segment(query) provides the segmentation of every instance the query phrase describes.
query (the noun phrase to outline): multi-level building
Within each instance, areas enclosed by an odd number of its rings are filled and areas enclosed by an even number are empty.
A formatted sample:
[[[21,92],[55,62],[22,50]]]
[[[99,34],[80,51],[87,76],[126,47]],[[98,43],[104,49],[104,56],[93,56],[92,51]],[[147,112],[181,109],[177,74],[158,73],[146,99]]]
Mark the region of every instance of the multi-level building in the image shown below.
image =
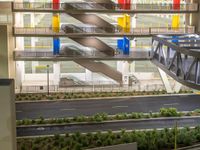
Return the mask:
[[[16,79],[16,89],[22,89],[31,86],[46,86],[47,74],[47,68],[50,73],[50,85],[66,87],[77,85],[97,85],[101,84],[122,86],[127,85],[132,86],[139,85],[141,90],[147,90],[146,87],[155,87],[152,85],[164,85],[156,88],[165,87],[168,92],[178,91],[181,86],[150,62],[151,57],[150,53],[151,49],[153,35],[162,34],[168,35],[174,38],[179,35],[192,34],[199,31],[198,19],[199,15],[198,1],[190,0],[181,0],[180,2],[175,0],[158,0],[154,1],[146,0],[128,0],[124,1],[106,0],[95,0],[91,1],[85,0],[79,0],[75,1],[63,0],[41,1],[37,2],[33,0],[27,1],[17,0],[13,2],[1,2],[0,19],[1,26],[0,27],[1,34],[0,35],[1,42],[0,57],[0,77],[8,77]],[[8,19],[4,22],[3,18]]]

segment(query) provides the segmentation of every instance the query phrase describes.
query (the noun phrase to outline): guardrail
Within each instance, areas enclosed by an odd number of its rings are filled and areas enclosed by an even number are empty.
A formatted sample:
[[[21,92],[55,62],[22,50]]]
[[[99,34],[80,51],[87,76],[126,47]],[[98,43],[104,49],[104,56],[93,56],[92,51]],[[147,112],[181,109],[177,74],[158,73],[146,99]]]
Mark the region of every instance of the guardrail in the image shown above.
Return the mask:
[[[52,59],[60,59],[58,58],[64,59],[62,58],[75,59],[85,58],[90,59],[91,58],[96,59],[94,58],[103,59],[136,59],[140,60],[139,59],[147,60],[150,59],[150,51],[139,51],[139,50],[131,52],[129,53],[131,54],[127,55],[120,54],[120,52],[116,50],[116,55],[112,56],[107,55],[99,53],[100,52],[83,53],[79,53],[75,52],[67,54],[62,54],[62,53],[59,55],[53,55],[53,52],[49,52],[45,51],[41,52],[42,51],[14,51],[14,58],[15,60],[22,59],[26,59],[30,58],[34,59],[47,59],[45,58]]]
[[[114,35],[112,36],[119,35],[147,35],[166,34],[193,34],[195,31],[195,27],[191,26],[192,27],[182,27],[178,28],[164,27],[156,27],[138,28],[131,28],[129,33],[122,31],[117,28],[98,27],[80,27],[78,31],[77,30],[76,28],[65,32],[60,28],[44,27],[38,27],[32,28],[34,27],[14,27],[14,35],[47,35],[58,36],[77,35],[87,35],[91,34],[106,35]],[[61,32],[54,32],[55,30],[59,31]],[[112,32],[105,32],[109,30]]]
[[[36,10],[47,11],[57,11],[64,12],[63,8],[67,10],[126,10],[145,11],[174,11],[178,12],[185,11],[198,11],[198,4],[194,3],[190,4],[182,4],[180,5],[180,9],[178,10],[173,9],[175,5],[171,4],[135,4],[127,5],[123,4],[107,3],[96,3],[92,2],[86,3],[61,3],[57,4],[49,3],[36,2],[32,3],[26,2],[20,3],[14,2],[13,5],[13,10],[16,11],[22,10],[20,11],[27,10],[33,10],[38,11]],[[60,10],[55,10],[52,8],[56,5],[59,6]]]
[[[102,82],[98,83],[100,84],[96,83],[89,85],[77,85],[60,88],[59,86],[54,85],[50,85],[49,88],[50,92],[73,92],[71,93],[78,92],[120,92],[125,91],[123,92],[141,91],[154,91],[165,90],[165,89],[164,85],[160,84],[142,85],[136,85],[132,86],[124,85],[121,86],[116,84],[103,84]],[[16,89],[16,92],[19,93],[43,93],[47,92],[47,86],[45,85],[43,86],[21,86],[21,87]]]

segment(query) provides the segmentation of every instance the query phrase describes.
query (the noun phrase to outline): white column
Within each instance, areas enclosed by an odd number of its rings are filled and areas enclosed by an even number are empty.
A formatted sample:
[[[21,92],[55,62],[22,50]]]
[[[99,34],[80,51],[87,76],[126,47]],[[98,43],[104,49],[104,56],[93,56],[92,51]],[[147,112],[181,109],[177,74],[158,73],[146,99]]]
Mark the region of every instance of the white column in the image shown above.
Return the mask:
[[[39,62],[37,61],[32,61],[32,66],[31,64],[32,70],[32,74],[35,74],[36,72],[36,66],[39,66]]]
[[[117,70],[122,73],[123,79],[123,84],[125,85],[129,84],[129,77],[130,67],[129,69],[130,65],[128,61],[118,61],[117,64]]]
[[[158,68],[161,78],[167,92],[168,93],[173,93],[173,91],[169,81],[167,75],[162,69]]]
[[[130,68],[130,72],[135,72],[136,65],[136,61],[133,61],[131,64]]]
[[[19,90],[22,85],[25,77],[25,72],[24,61],[17,61],[16,64],[16,86]],[[13,26],[18,27],[24,27],[23,18],[23,13],[16,13],[15,16],[15,25]],[[24,37],[16,37],[16,50],[24,50]]]
[[[90,70],[86,69],[85,72],[85,79],[86,83],[88,81],[93,81],[93,74]]]
[[[131,31],[135,30],[133,29],[136,28],[136,15],[132,15],[131,18]],[[136,46],[136,42],[134,37],[133,39],[130,40],[130,46],[131,44],[130,49],[131,47],[130,52],[134,50]]]
[[[59,85],[60,79],[60,62],[55,62],[53,65],[53,80],[52,78],[54,85]]]
[[[174,92],[179,93],[183,85],[180,83],[176,81],[174,82],[176,82],[174,88]]]

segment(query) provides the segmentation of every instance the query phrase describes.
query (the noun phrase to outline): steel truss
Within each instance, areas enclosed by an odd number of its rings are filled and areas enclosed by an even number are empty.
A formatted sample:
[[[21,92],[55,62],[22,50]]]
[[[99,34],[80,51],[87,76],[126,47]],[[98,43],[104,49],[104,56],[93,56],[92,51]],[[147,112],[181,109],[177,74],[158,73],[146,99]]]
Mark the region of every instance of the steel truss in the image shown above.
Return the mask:
[[[170,76],[179,82],[183,83],[182,84],[192,88],[200,90],[200,44],[199,46],[200,39],[198,35],[194,35],[178,36],[175,37],[176,39],[173,39],[174,37],[158,35],[159,36],[154,36],[152,39],[152,49],[151,53],[152,61],[155,64],[163,70]]]

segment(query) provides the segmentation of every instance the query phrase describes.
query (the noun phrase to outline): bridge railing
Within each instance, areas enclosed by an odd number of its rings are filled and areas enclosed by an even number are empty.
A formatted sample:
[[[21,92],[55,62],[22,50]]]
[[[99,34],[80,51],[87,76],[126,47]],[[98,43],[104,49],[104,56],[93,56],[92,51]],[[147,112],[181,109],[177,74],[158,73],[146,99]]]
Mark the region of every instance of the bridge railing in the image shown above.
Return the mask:
[[[24,35],[35,35],[33,34],[42,35],[57,35],[57,36],[61,35],[65,35],[70,34],[74,35],[85,34],[83,35],[92,34],[100,34],[98,35],[105,34],[114,34],[136,35],[147,35],[166,34],[176,34],[195,33],[195,27],[191,26],[187,26],[189,27],[182,27],[174,29],[175,28],[167,27],[152,27],[138,28],[134,28],[128,29],[131,31],[127,33],[116,27],[117,28],[99,27],[80,27],[78,28],[79,30],[76,28],[71,29],[64,32],[61,28],[43,27],[14,27],[14,35],[19,35],[17,34]],[[53,32],[55,31],[60,31],[58,32]],[[110,31],[111,32],[106,32],[106,31]]]
[[[58,9],[59,7],[61,12],[63,7],[66,10],[108,10],[129,10],[126,8],[130,8],[130,10],[143,11],[180,11],[178,12],[185,11],[197,11],[198,9],[198,4],[194,3],[188,4],[181,4],[179,10],[173,10],[173,4],[136,4],[126,5],[122,4],[106,3],[97,3],[99,4],[92,2],[88,3],[63,3],[55,4],[59,6]],[[32,3],[28,2],[18,3],[20,2],[14,2],[13,5],[13,9],[14,11],[23,10],[39,10],[44,11],[46,10],[53,11],[53,7],[56,5],[52,3],[40,2],[36,2]]]

